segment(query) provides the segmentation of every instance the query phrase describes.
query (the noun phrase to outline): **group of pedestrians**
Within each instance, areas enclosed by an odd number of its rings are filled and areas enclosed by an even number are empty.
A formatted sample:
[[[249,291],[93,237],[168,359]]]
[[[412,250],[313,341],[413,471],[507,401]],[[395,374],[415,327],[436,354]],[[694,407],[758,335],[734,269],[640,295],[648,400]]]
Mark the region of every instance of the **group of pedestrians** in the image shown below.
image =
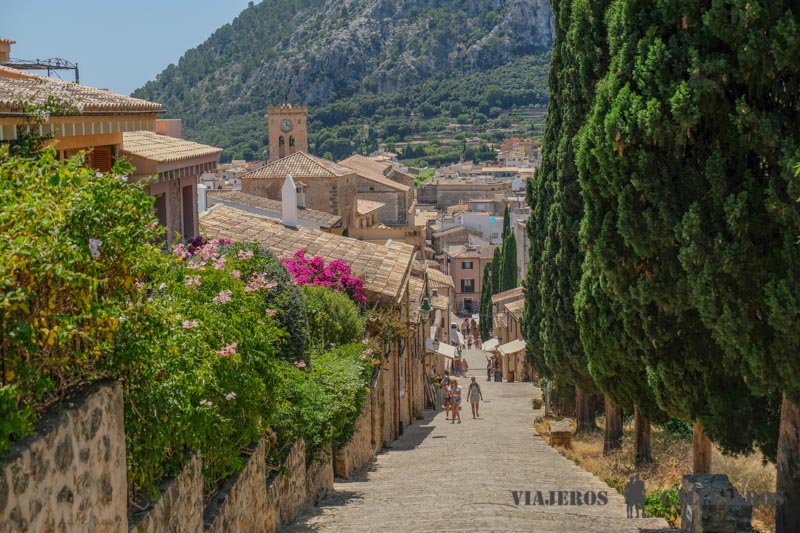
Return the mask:
[[[439,394],[437,399],[440,405],[444,406],[446,414],[446,419],[454,423],[461,423],[461,409],[463,390],[456,379],[450,377],[447,371],[439,382]],[[471,407],[473,418],[480,418],[479,411],[480,401],[483,401],[482,390],[473,375],[469,384],[466,395]]]
[[[464,340],[463,343],[462,348],[470,349],[474,348],[479,350],[481,346],[481,339],[478,325],[475,319],[471,319],[465,318],[461,325],[460,330]]]

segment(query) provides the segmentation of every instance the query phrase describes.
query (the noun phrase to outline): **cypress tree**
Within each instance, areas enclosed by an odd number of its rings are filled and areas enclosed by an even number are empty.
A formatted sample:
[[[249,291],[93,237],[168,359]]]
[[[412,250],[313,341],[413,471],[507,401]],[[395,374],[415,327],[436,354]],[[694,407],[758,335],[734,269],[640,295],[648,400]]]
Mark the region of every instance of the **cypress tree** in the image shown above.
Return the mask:
[[[492,301],[492,268],[488,265],[484,270],[481,290],[480,307],[479,313],[480,318],[479,325],[482,342],[485,342],[490,339],[490,331],[492,327],[493,316]]]
[[[791,171],[800,156],[800,8],[796,1],[776,0],[760,4],[755,10],[745,2],[712,3],[709,7],[691,6],[689,32],[697,54],[679,59],[685,71],[672,82],[673,104],[654,124],[665,131],[673,131],[686,174],[677,186],[692,178],[705,193],[691,200],[678,224],[677,239],[681,266],[686,270],[690,299],[723,351],[726,367],[743,373],[751,390],[757,394],[781,393],[781,414],[777,454],[778,490],[784,501],[777,507],[776,524],[778,531],[800,531],[800,362],[800,247],[796,241],[800,230],[800,182]]]
[[[706,35],[695,40],[692,31],[706,19],[699,3],[653,5],[613,0],[607,17],[611,64],[605,77],[598,83],[594,106],[581,132],[579,159],[582,191],[586,205],[603,206],[605,214],[584,217],[585,240],[602,275],[610,297],[619,304],[625,332],[641,349],[649,382],[660,407],[673,416],[700,422],[695,426],[730,452],[749,452],[754,441],[769,449],[770,432],[774,430],[774,398],[754,397],[735,367],[725,364],[724,353],[700,318],[690,295],[687,276],[679,260],[675,229],[691,204],[708,193],[700,178],[685,168],[685,146],[675,141],[688,133],[685,119],[675,126],[664,126],[662,118],[675,112],[700,114],[696,100],[686,99],[684,78],[694,76],[693,54]],[[675,31],[676,9],[683,13],[681,31]],[[709,464],[696,464],[696,470],[707,470]]]
[[[537,286],[533,290],[540,306],[541,322],[538,333],[542,340],[541,347],[548,370],[576,385],[576,399],[578,431],[595,429],[593,395],[598,392],[591,375],[572,304],[580,284],[583,259],[578,236],[583,207],[581,201],[575,157],[574,138],[579,131],[592,104],[595,83],[603,74],[608,63],[603,18],[607,1],[574,0],[553,2],[556,25],[556,47],[559,52],[559,64],[550,67],[557,70],[555,80],[551,75],[550,109],[558,108],[557,120],[548,123],[549,135],[545,140],[544,151],[554,155],[553,161],[540,169],[540,180],[549,182],[550,194],[540,199],[547,203],[538,208],[538,223],[545,226],[540,232],[541,261]],[[616,426],[616,434],[609,440],[616,444],[621,440],[621,423]],[[609,406],[617,416],[620,410]]]
[[[493,252],[493,258],[491,266],[492,295],[502,292],[500,283],[502,263],[501,246],[496,246]]]
[[[504,292],[516,288],[518,284],[518,272],[516,239],[514,233],[510,232],[504,241],[502,249],[502,256],[500,272],[500,292]]]
[[[503,225],[501,237],[503,244],[510,233],[511,235],[510,217],[508,205],[506,205],[504,209],[503,220]]]

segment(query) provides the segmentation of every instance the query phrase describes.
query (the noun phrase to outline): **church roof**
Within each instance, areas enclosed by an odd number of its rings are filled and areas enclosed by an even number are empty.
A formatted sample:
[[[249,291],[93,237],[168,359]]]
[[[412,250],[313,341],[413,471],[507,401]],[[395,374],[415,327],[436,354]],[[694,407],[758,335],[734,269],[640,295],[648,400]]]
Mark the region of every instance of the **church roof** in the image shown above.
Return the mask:
[[[385,203],[361,199],[357,199],[357,211],[359,215],[366,215],[383,207],[386,205]]]
[[[307,178],[330,178],[341,177],[355,174],[354,170],[325,159],[317,157],[301,151],[279,159],[242,176],[242,180],[253,179],[285,179],[288,174],[292,175],[295,180]]]
[[[360,155],[354,155],[340,162],[342,166],[353,169],[361,177],[370,181],[381,184],[387,187],[404,192],[408,192],[411,188],[406,185],[394,181],[388,178],[384,173],[388,165],[382,164]]]

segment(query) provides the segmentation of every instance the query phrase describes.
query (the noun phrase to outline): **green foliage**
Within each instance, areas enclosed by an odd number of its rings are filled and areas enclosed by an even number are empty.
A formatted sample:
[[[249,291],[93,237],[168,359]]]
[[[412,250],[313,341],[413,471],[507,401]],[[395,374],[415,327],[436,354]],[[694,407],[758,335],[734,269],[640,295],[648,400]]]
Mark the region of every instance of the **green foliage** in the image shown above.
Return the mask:
[[[308,460],[312,460],[331,446],[340,447],[347,444],[355,431],[355,423],[369,391],[369,380],[371,369],[368,348],[360,342],[336,347],[328,351],[316,351],[312,352],[310,369],[300,370],[289,364],[283,367],[283,382],[277,393],[278,405],[272,418],[275,429],[285,447],[301,436],[305,441]]]
[[[479,325],[482,342],[486,342],[491,338],[490,331],[492,327],[493,320],[492,289],[492,267],[486,266],[484,270],[480,300],[479,315]]]
[[[0,148],[2,233],[16,237],[3,240],[0,267],[3,277],[2,322],[2,383],[0,390],[0,454],[33,430],[34,410],[79,383],[105,377],[120,380],[124,390],[129,490],[154,495],[156,482],[179,473],[189,449],[201,453],[207,493],[215,490],[221,481],[243,467],[243,450],[268,435],[273,459],[298,435],[306,439],[310,458],[327,447],[344,444],[350,437],[368,390],[374,348],[363,345],[364,323],[353,306],[322,295],[315,304],[325,306],[331,323],[339,323],[338,342],[360,341],[329,351],[319,347],[308,362],[308,323],[303,295],[276,257],[256,246],[212,241],[194,246],[175,245],[172,257],[161,253],[153,244],[162,233],[152,215],[152,200],[141,185],[128,185],[120,167],[106,176],[84,168],[79,157],[60,164],[49,149],[36,159],[11,157],[5,147]]]
[[[435,173],[435,169],[425,169],[418,174],[414,179],[414,184],[415,188],[419,188],[423,185],[428,181],[434,177]]]
[[[556,29],[550,84],[551,115],[547,117],[542,168],[537,175],[536,192],[530,191],[533,223],[537,224],[531,237],[531,254],[539,254],[531,268],[527,285],[527,301],[530,312],[526,319],[527,336],[535,367],[547,375],[560,375],[562,379],[573,383],[587,394],[597,390],[588,369],[587,360],[572,303],[579,289],[584,254],[579,246],[578,231],[582,214],[575,154],[574,139],[594,98],[593,86],[608,64],[603,18],[607,2],[559,1],[554,10]]]
[[[548,38],[516,23],[502,24],[509,6],[446,0],[433,5],[414,1],[374,6],[349,6],[347,18],[342,16],[336,2],[317,0],[279,0],[258,3],[218,30],[203,44],[186,52],[177,65],[171,65],[143,87],[134,92],[134,96],[163,103],[169,116],[183,118],[186,138],[225,148],[222,158],[266,159],[267,125],[263,117],[265,103],[279,103],[288,98],[310,104],[309,139],[311,151],[317,155],[328,154],[338,160],[355,153],[369,153],[378,148],[378,139],[400,138],[443,130],[461,114],[466,127],[477,133],[515,125],[523,129],[529,125],[518,118],[517,109],[547,102],[546,78]],[[389,18],[396,22],[378,30],[352,31],[352,20],[383,20]],[[435,150],[430,165],[459,161],[462,147],[451,150]],[[514,35],[510,45],[499,39],[485,39],[495,24]],[[481,52],[469,55],[452,51],[472,49],[478,42]],[[337,37],[337,46],[329,46],[334,35],[346,35],[344,42]],[[532,132],[519,130],[518,136],[527,136]]]
[[[610,65],[600,81],[587,90],[595,92],[594,104],[581,128],[577,160],[585,208],[581,234],[585,249],[592,249],[592,266],[602,276],[606,292],[621,306],[620,320],[628,337],[637,345],[644,360],[647,379],[660,408],[672,416],[687,420],[699,420],[708,436],[729,451],[749,451],[754,441],[768,445],[777,435],[774,398],[754,398],[741,374],[742,366],[726,357],[716,337],[705,323],[692,294],[692,282],[682,261],[677,228],[692,206],[714,190],[703,175],[719,162],[706,151],[693,151],[693,144],[716,144],[723,130],[738,137],[742,132],[730,123],[716,123],[707,129],[694,127],[702,113],[696,103],[721,94],[735,94],[734,88],[721,80],[717,38],[701,29],[712,20],[724,20],[727,15],[709,17],[705,4],[685,4],[685,30],[676,32],[671,9],[613,1],[606,16]],[[706,93],[713,85],[698,81],[694,72],[709,72],[712,68],[718,88]],[[731,159],[732,167],[721,171],[727,176],[738,176],[737,155]],[[713,253],[697,258],[696,267],[705,270]],[[706,102],[701,107],[714,116],[719,107]],[[689,86],[700,92],[693,98],[685,99]],[[752,254],[740,248],[735,261]],[[730,282],[725,273],[715,279],[723,285]]]
[[[366,323],[357,306],[347,294],[330,289],[326,287],[306,285],[302,287],[308,320],[312,346],[323,349],[332,345],[342,345],[359,341],[363,338]]]
[[[500,292],[504,292],[518,287],[518,274],[517,251],[516,238],[513,232],[509,231],[503,243],[500,273]]]
[[[654,491],[645,495],[645,507],[644,511],[646,517],[656,517],[665,518],[671,527],[677,527],[678,520],[681,516],[682,512],[682,508],[680,502],[680,487],[678,483],[674,483],[671,488],[664,491]]]
[[[61,164],[52,149],[22,158],[10,155],[8,146],[0,146],[0,232],[6,237],[0,243],[0,384],[4,388],[0,416],[6,423],[0,449],[8,449],[9,439],[18,439],[31,431],[32,409],[41,402],[47,402],[59,396],[77,381],[102,377],[107,359],[111,354],[120,316],[129,306],[135,280],[160,253],[151,245],[160,232],[152,226],[152,200],[141,185],[127,184],[124,172],[129,169],[119,167],[105,176],[83,167],[80,155]]]
[[[500,245],[493,250],[493,259],[491,265],[491,275],[492,287],[491,291],[493,295],[502,292],[501,283],[502,254],[502,252]]]
[[[129,480],[134,491],[149,489],[161,478],[175,474],[181,466],[186,450],[200,451],[208,490],[214,490],[220,481],[242,467],[241,451],[267,433],[267,417],[274,408],[281,344],[287,335],[276,317],[285,310],[275,306],[267,294],[282,290],[258,268],[265,264],[265,255],[254,246],[224,246],[212,240],[193,255],[184,255],[181,246],[176,247],[177,259],[150,274],[137,295],[136,306],[126,315],[119,332],[115,351],[114,370],[125,376],[126,422]],[[251,291],[259,275],[268,284]]]
[[[691,425],[683,421],[672,418],[660,425],[665,432],[669,435],[683,439],[688,440],[692,439],[693,429]]]
[[[282,357],[292,360],[307,360],[308,354],[310,330],[303,293],[296,285],[293,278],[278,258],[271,251],[253,246],[254,256],[251,261],[246,262],[241,271],[243,277],[248,277],[255,273],[262,273],[267,278],[277,283],[276,289],[263,293],[267,307],[278,310],[275,317],[278,322],[289,334],[279,341],[278,347]]]

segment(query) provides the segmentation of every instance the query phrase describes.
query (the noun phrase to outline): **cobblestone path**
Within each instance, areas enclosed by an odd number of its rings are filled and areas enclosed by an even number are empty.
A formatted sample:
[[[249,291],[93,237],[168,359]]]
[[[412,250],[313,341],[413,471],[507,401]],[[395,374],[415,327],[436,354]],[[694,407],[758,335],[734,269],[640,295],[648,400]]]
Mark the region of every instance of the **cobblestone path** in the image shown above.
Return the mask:
[[[624,499],[607,485],[559,454],[536,435],[531,399],[541,393],[529,383],[487,383],[483,352],[473,350],[466,353],[470,366],[470,374],[477,377],[486,401],[480,406],[481,419],[472,419],[468,403],[462,415],[462,425],[446,421],[444,411],[426,412],[426,418],[409,427],[401,438],[389,444],[390,449],[379,455],[369,469],[346,481],[337,480],[334,491],[283,531],[288,532],[315,531],[338,532],[453,532],[457,531],[616,532],[659,531],[667,525],[662,519],[627,519]],[[549,499],[549,491],[606,491],[609,503],[603,506],[537,505],[516,505],[512,491],[532,491],[532,503],[537,491],[542,491],[544,498]],[[465,394],[469,379],[461,379]]]

